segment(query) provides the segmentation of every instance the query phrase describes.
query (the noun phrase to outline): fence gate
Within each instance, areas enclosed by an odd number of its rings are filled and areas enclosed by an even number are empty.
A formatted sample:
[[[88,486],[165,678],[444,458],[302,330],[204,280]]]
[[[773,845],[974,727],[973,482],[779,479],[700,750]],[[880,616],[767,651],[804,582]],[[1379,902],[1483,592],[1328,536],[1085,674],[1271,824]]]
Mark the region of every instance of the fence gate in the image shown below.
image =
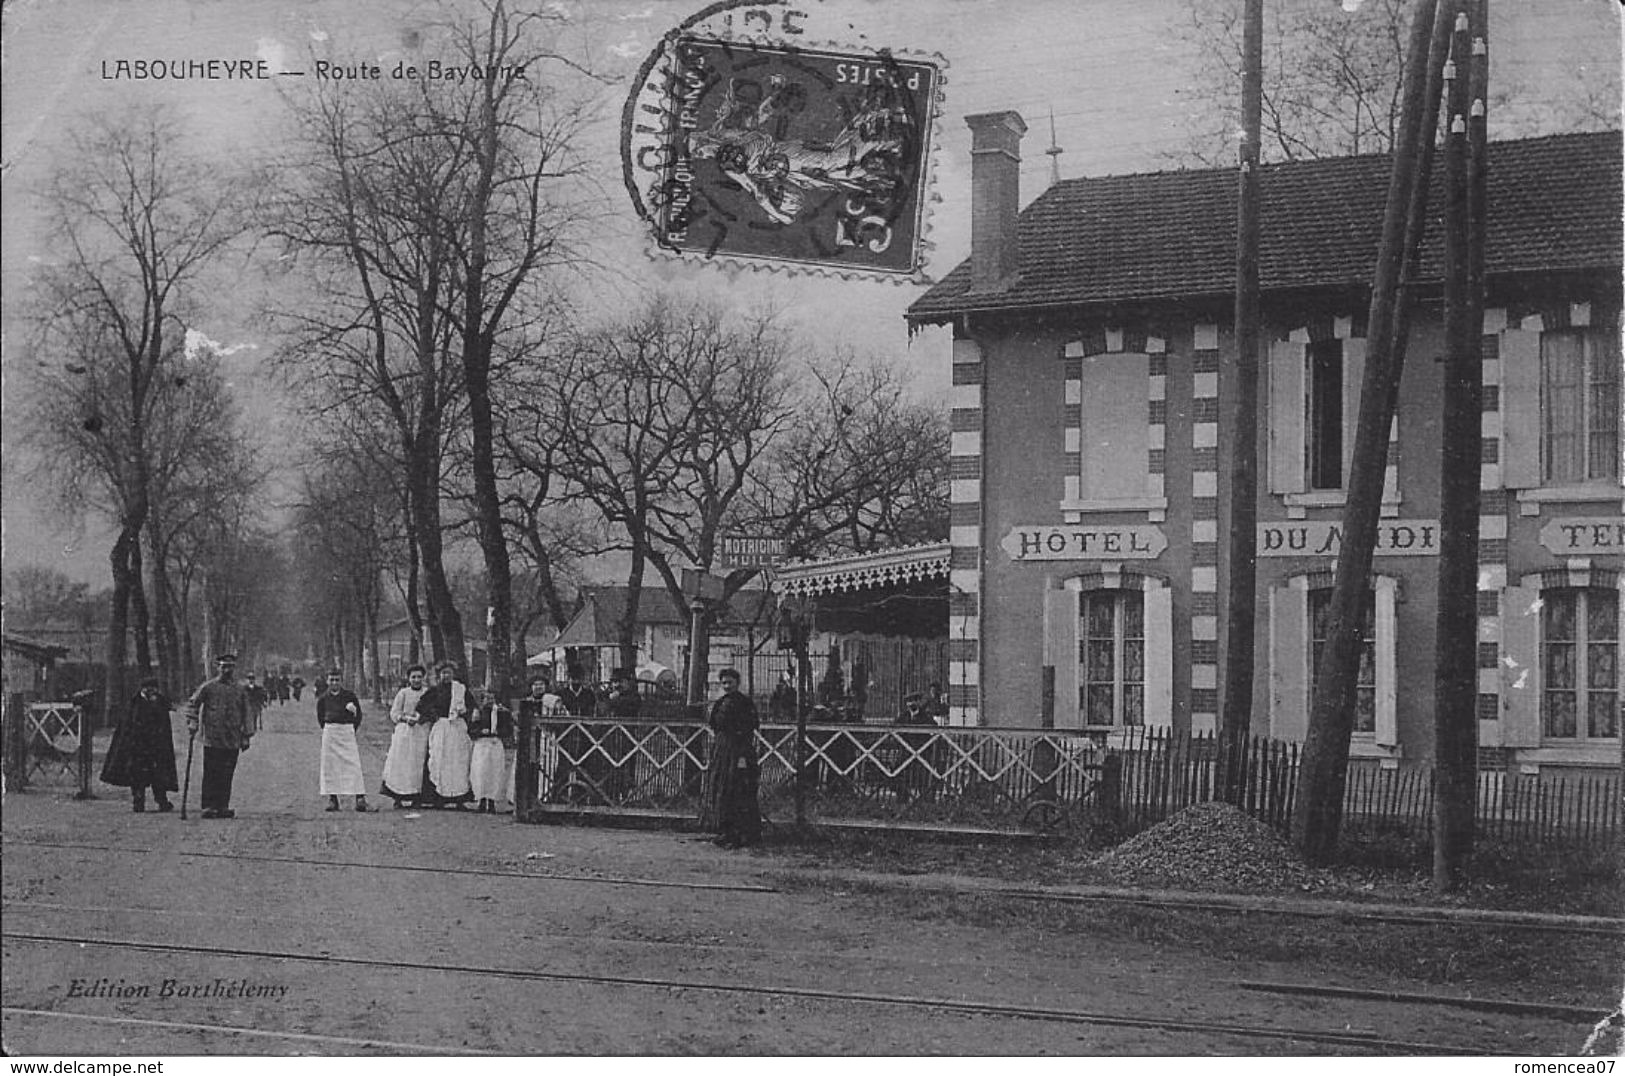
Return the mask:
[[[42,702],[28,705],[23,713],[21,783],[25,787],[37,779],[53,783],[64,776],[70,777],[82,790],[87,789],[90,764],[90,743],[84,710],[70,702]]]

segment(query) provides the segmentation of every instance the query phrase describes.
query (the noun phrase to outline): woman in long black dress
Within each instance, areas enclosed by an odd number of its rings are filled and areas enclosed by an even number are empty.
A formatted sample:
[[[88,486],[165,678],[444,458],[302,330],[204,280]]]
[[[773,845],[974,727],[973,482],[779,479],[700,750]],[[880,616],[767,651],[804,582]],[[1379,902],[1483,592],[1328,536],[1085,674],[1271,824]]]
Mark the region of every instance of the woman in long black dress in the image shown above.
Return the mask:
[[[724,848],[735,848],[758,843],[762,834],[758,794],[760,766],[754,742],[759,721],[752,699],[739,692],[740,674],[729,667],[721,671],[718,677],[724,692],[712,705],[709,723],[715,734],[713,751],[709,767],[711,807],[718,833],[715,843]]]
[[[131,701],[125,720],[114,730],[100,778],[106,784],[130,788],[134,812],[144,812],[146,808],[146,789],[151,788],[159,813],[173,810],[168,793],[179,789],[169,713],[174,705],[160,690],[156,679],[148,678],[142,682],[139,692]]]

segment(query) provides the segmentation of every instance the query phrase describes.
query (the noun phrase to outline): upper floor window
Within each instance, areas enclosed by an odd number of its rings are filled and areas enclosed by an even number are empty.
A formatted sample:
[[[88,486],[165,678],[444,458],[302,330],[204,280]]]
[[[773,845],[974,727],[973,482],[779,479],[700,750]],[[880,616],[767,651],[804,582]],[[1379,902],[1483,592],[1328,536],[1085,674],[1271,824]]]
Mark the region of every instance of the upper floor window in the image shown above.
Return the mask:
[[[1597,587],[1568,587],[1543,590],[1541,610],[1541,728],[1545,738],[1581,740],[1608,738],[1619,736],[1620,682],[1619,591]]]
[[[1344,484],[1345,400],[1343,341],[1338,339],[1311,342],[1307,349],[1308,371],[1307,459],[1309,488],[1313,490],[1341,490]]]
[[[1616,479],[1620,472],[1620,358],[1616,336],[1595,328],[1550,330],[1541,335],[1542,480],[1544,485],[1576,485],[1599,479]]]

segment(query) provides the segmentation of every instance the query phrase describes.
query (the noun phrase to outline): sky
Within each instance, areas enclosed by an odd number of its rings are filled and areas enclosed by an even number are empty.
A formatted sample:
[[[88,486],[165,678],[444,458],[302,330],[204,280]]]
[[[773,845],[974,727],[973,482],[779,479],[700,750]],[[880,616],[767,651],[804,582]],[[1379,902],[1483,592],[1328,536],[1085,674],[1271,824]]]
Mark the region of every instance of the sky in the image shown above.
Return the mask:
[[[437,13],[467,0],[144,0],[6,0],[0,44],[0,151],[5,159],[0,204],[0,390],[5,403],[0,549],[5,565],[44,564],[101,587],[107,583],[108,529],[96,519],[75,525],[52,517],[27,472],[28,449],[13,433],[20,371],[35,360],[18,313],[33,273],[53,255],[40,226],[40,192],[52,172],[73,164],[72,132],[85,116],[133,102],[163,100],[180,112],[193,150],[223,160],[275,158],[285,121],[284,83],[112,81],[101,77],[105,65],[141,58],[258,58],[293,68],[315,47],[340,57],[390,64]],[[969,136],[964,115],[1013,108],[1028,121],[1021,173],[1023,203],[1050,183],[1051,113],[1062,177],[1161,170],[1187,142],[1185,121],[1213,89],[1193,84],[1191,47],[1171,32],[1190,0],[797,0],[822,43],[938,57],[944,76],[929,185],[927,278],[941,278],[969,253]],[[634,72],[663,33],[704,6],[697,0],[530,0],[530,7],[568,18],[571,55],[607,76],[592,100],[595,118],[582,132],[582,151],[605,193],[607,210],[592,241],[601,265],[580,290],[588,314],[625,308],[653,287],[673,287],[745,307],[778,306],[820,346],[890,354],[905,366],[923,399],[943,396],[949,377],[947,330],[929,330],[909,338],[902,313],[926,285],[657,259],[620,182],[620,114]],[[1586,83],[1618,86],[1621,49],[1619,5],[1610,0],[1492,1],[1492,78],[1536,92],[1569,92]],[[245,277],[220,292],[195,330],[233,350],[223,361],[271,458],[288,461],[300,427],[265,363],[276,344],[255,310],[264,282]]]

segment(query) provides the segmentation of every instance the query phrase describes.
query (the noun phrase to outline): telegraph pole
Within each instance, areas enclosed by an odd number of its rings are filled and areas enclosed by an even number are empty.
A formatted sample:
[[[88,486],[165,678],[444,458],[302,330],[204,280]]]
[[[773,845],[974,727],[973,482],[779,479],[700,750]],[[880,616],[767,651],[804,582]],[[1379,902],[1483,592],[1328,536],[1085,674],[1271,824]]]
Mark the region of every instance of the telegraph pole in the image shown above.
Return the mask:
[[[1389,434],[1396,402],[1405,348],[1396,345],[1397,331],[1405,325],[1407,241],[1426,206],[1426,179],[1418,174],[1429,158],[1423,147],[1432,141],[1437,102],[1428,100],[1435,28],[1448,29],[1439,5],[1425,2],[1416,9],[1410,33],[1402,93],[1402,106],[1368,316],[1368,352],[1362,387],[1326,644],[1315,678],[1310,718],[1301,764],[1292,824],[1292,843],[1309,862],[1322,865],[1334,858],[1341,822],[1361,644],[1358,631],[1369,592]],[[1443,8],[1453,8],[1456,0],[1443,0]]]
[[[1487,0],[1468,0],[1458,12],[1452,41],[1445,154],[1446,206],[1444,217],[1445,291],[1445,381],[1443,394],[1440,525],[1435,656],[1435,772],[1433,885],[1437,892],[1452,892],[1463,883],[1472,846],[1476,789],[1477,711],[1477,589],[1481,461],[1483,270],[1485,120],[1488,58],[1486,32]]]
[[[1247,0],[1244,15],[1242,101],[1243,140],[1239,149],[1237,279],[1234,310],[1236,355],[1231,451],[1224,693],[1220,732],[1225,765],[1223,798],[1231,802],[1238,796],[1236,761],[1251,724],[1254,687],[1257,516],[1259,337],[1259,158],[1261,137],[1263,0]]]

